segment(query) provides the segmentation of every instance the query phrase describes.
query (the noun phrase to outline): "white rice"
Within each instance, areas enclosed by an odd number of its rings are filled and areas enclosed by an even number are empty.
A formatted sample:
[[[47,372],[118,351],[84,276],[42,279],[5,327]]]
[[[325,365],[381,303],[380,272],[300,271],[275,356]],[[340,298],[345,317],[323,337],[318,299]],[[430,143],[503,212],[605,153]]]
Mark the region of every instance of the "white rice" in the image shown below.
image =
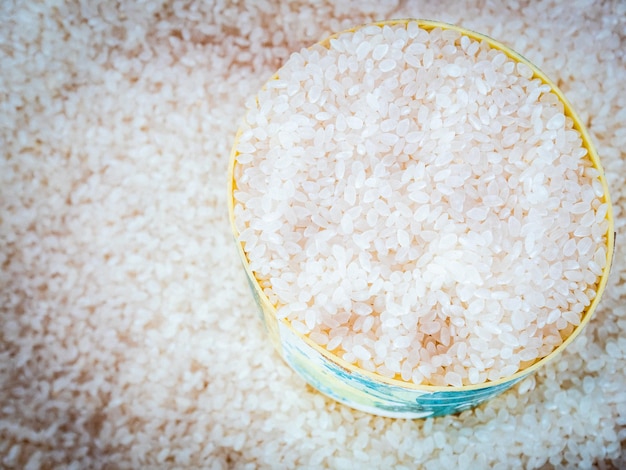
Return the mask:
[[[351,363],[386,376],[422,384],[462,386],[507,377],[553,351],[571,333],[596,294],[597,275],[606,264],[607,204],[603,202],[603,186],[579,135],[557,96],[524,64],[513,61],[502,52],[452,30],[423,30],[414,21],[404,25],[367,26],[331,39],[327,48],[319,45],[294,54],[251,103],[237,147],[235,220],[252,269],[281,318],[288,318],[294,328]]]
[[[0,468],[128,469],[439,468],[625,468],[626,380],[626,258],[620,236],[609,282],[595,315],[579,337],[554,361],[500,397],[457,416],[413,421],[381,418],[346,408],[310,388],[280,360],[266,337],[236,252],[227,216],[226,177],[229,155],[245,103],[294,51],[350,26],[382,19],[412,17],[440,19],[489,34],[524,54],[556,80],[590,129],[608,178],[619,233],[625,226],[626,69],[624,36],[626,13],[623,2],[557,1],[482,2],[471,0],[439,2],[356,1],[116,2],[89,0],[70,2],[0,1]]]

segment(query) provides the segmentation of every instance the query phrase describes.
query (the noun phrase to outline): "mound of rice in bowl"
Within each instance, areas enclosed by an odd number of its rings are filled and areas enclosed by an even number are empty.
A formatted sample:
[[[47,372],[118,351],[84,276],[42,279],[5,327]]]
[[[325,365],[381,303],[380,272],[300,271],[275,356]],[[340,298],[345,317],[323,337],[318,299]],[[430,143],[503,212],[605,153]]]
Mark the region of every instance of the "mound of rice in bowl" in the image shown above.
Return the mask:
[[[607,262],[608,200],[598,167],[593,162],[559,96],[528,67],[495,48],[450,29],[423,29],[415,22],[358,28],[293,55],[251,103],[236,146],[234,220],[252,272],[280,318],[286,318],[294,329],[353,365],[384,376],[418,384],[461,387],[506,378],[549,354],[571,334],[597,293],[598,281]]]

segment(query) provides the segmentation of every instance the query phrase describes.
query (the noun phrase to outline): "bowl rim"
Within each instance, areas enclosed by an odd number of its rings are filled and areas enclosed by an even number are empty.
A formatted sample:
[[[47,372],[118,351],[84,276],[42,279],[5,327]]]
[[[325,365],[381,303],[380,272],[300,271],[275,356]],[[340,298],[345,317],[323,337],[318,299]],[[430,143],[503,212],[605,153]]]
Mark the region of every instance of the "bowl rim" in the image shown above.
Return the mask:
[[[251,269],[235,223],[234,210],[234,193],[237,187],[235,179],[235,170],[238,144],[242,133],[241,126],[237,130],[230,155],[228,170],[228,209],[231,228],[243,266],[264,312],[271,312],[275,321],[280,322],[309,346],[328,360],[350,373],[356,373],[376,383],[382,383],[403,389],[424,392],[460,392],[476,390],[492,387],[520,379],[542,367],[559,355],[580,333],[590,320],[597,307],[606,287],[614,255],[615,233],[613,209],[604,170],[590,135],[572,106],[558,86],[537,67],[522,55],[500,42],[484,34],[456,25],[439,21],[411,18],[403,18],[365,23],[333,34],[311,45],[308,49],[320,46],[328,48],[331,40],[369,26],[388,26],[407,25],[412,22],[416,22],[420,28],[428,31],[438,28],[445,30],[454,30],[479,42],[486,42],[491,48],[499,50],[516,62],[524,64],[532,70],[533,76],[548,85],[564,106],[564,114],[572,119],[574,128],[580,133],[583,145],[588,151],[587,156],[598,171],[604,192],[602,199],[608,206],[606,217],[608,224],[606,235],[606,263],[596,287],[596,294],[582,315],[580,322],[563,342],[549,354],[515,373],[497,380],[462,386],[441,386],[415,383],[388,377],[364,369],[341,358],[313,341],[307,336],[295,330],[287,319],[277,319],[275,308],[264,293]],[[261,91],[272,81],[278,79],[279,70],[262,86]]]

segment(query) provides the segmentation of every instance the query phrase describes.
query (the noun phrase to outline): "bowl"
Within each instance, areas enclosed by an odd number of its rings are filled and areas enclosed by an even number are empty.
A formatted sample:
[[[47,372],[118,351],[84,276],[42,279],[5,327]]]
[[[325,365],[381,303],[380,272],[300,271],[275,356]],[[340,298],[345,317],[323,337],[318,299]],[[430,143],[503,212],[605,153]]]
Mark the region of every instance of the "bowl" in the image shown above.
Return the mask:
[[[580,321],[555,349],[547,355],[525,366],[516,372],[496,380],[473,384],[439,386],[428,384],[417,384],[394,376],[390,377],[366,369],[348,361],[317,343],[293,325],[289,318],[279,318],[276,305],[270,300],[253,271],[236,223],[237,159],[241,153],[240,149],[241,129],[237,134],[230,158],[228,178],[228,202],[230,222],[238,251],[250,286],[271,342],[290,367],[312,386],[326,395],[353,408],[382,416],[405,418],[420,418],[457,413],[476,406],[508,389],[557,357],[574,339],[591,319],[607,283],[614,249],[614,223],[608,188],[601,163],[587,131],[570,104],[555,83],[524,57],[492,38],[454,25],[433,21],[409,19],[401,19],[363,25],[332,35],[312,47],[330,47],[331,42],[347,33],[354,33],[369,26],[416,27],[429,31],[439,29],[443,31],[455,31],[466,37],[502,52],[517,64],[522,64],[531,71],[533,79],[538,79],[549,88],[562,104],[564,115],[573,121],[573,127],[579,134],[592,166],[598,171],[603,193],[600,200],[609,207],[606,212],[607,228],[605,236],[606,244],[606,259],[594,288],[596,294],[581,314]],[[268,81],[263,90],[279,79],[280,71]]]

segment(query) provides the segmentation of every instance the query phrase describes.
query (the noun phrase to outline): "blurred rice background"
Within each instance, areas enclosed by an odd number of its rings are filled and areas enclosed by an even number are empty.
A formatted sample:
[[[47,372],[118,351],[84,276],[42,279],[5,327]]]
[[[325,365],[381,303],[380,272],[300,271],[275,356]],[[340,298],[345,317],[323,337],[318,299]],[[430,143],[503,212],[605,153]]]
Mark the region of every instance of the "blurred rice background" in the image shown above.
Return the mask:
[[[267,340],[230,235],[226,206],[226,171],[230,149],[247,98],[254,94],[291,53],[341,29],[376,20],[411,17],[450,22],[491,35],[526,56],[559,84],[590,130],[603,163],[612,193],[618,233],[625,227],[626,180],[626,3],[620,0],[532,1],[283,1],[127,2],[81,0],[73,2],[2,1],[0,7],[0,468],[593,468],[626,468],[626,255],[619,234],[612,275],[600,306],[589,325],[560,358],[504,395],[471,412],[423,421],[392,420],[350,410],[316,393],[283,364]]]

